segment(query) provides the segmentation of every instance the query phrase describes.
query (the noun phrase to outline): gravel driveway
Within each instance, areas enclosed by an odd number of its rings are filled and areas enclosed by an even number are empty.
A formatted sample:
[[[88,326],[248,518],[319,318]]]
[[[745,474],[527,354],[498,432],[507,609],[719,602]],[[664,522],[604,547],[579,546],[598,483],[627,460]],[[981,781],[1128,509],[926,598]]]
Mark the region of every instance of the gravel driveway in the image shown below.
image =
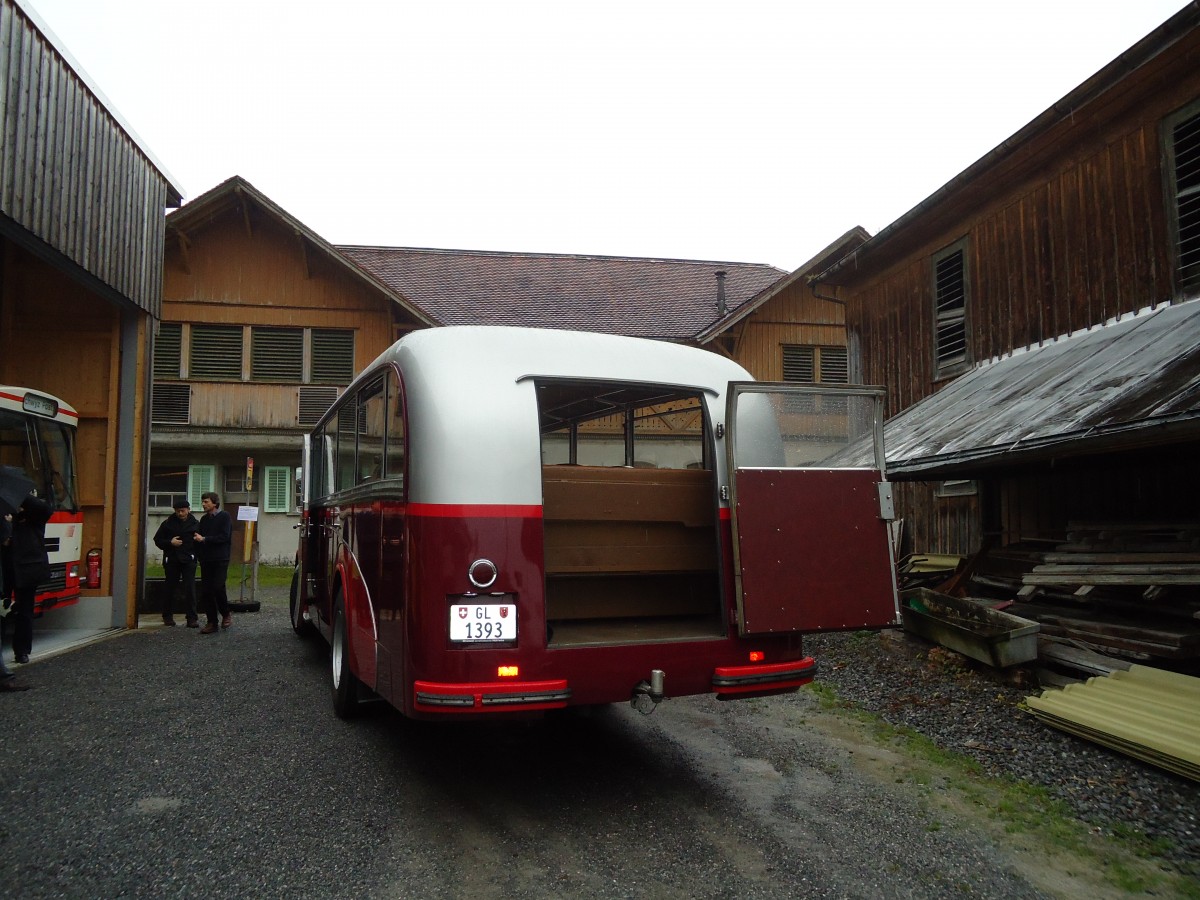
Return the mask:
[[[1085,869],[1093,860],[1064,867],[1019,837],[1010,841],[979,810],[953,809],[891,748],[874,744],[810,691],[782,698],[723,704],[707,697],[670,700],[647,718],[624,706],[543,725],[422,726],[377,706],[359,721],[344,723],[331,715],[323,652],[290,634],[283,592],[263,592],[262,612],[235,616],[233,629],[207,638],[187,629],[146,628],[32,664],[21,673],[34,690],[0,696],[0,894],[16,897],[462,897],[511,898],[1078,897],[1090,900],[1123,895]],[[835,689],[893,716],[915,710],[914,727],[930,727],[958,750],[976,740],[980,755],[999,768],[1033,763],[1048,751],[1066,757],[1049,770],[1075,795],[1085,769],[1129,786],[1113,792],[1114,817],[1170,805],[1196,808],[1196,786],[1163,779],[1035,724],[1037,744],[1026,747],[1026,718],[1008,702],[986,707],[966,734],[955,729],[966,716],[959,703],[1008,692],[989,682],[886,670],[889,665],[925,667],[923,661],[854,635],[822,639],[821,660]],[[1002,734],[1014,746],[996,753]]]

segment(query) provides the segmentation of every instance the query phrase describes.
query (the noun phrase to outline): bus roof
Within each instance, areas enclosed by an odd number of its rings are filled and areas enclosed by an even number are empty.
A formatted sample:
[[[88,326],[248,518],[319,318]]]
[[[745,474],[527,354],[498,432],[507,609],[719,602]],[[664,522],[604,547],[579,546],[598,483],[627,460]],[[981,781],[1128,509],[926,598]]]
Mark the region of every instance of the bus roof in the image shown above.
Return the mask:
[[[54,420],[75,426],[78,424],[79,415],[76,409],[59,398],[44,391],[9,385],[0,385],[0,408],[26,412],[50,420]]]
[[[418,331],[404,337],[377,358],[364,375],[390,363],[397,366],[403,376],[409,427],[410,498],[416,502],[530,504],[541,503],[541,443],[535,382],[546,379],[590,379],[675,386],[702,394],[712,423],[722,422],[728,382],[753,380],[743,367],[710,351],[653,340],[574,331],[497,326],[452,326]]]

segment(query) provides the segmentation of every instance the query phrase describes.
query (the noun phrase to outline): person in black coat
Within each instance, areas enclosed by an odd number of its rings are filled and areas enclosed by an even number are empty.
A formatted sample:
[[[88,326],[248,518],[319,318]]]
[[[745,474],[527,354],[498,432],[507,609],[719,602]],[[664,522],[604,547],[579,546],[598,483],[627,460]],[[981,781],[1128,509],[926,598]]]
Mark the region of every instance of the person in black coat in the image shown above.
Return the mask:
[[[198,521],[191,513],[189,502],[185,498],[174,502],[174,514],[161,523],[153,538],[153,542],[163,552],[164,578],[163,621],[165,625],[174,626],[173,609],[177,592],[182,592],[187,628],[198,627],[198,621],[195,580],[196,566],[196,544],[193,536],[198,533]]]
[[[11,672],[4,663],[0,655],[0,692],[26,691],[29,687],[15,679],[15,673]],[[0,547],[3,547],[3,553],[7,556],[12,529],[11,522],[12,518],[11,514],[0,516]],[[0,565],[0,597],[8,598],[8,586],[6,582],[5,570],[8,566]]]
[[[197,550],[197,555],[201,572],[201,595],[204,603],[207,620],[206,625],[200,630],[200,634],[211,634],[217,631],[218,616],[223,629],[232,625],[231,613],[226,592],[226,583],[231,551],[232,519],[226,511],[220,509],[220,496],[214,492],[204,492],[201,497],[204,514],[199,521],[198,532],[193,537]]]
[[[45,543],[45,527],[52,513],[51,505],[37,496],[35,489],[22,502],[11,522],[11,536],[5,548],[6,579],[11,578],[11,590],[15,623],[12,644],[15,662],[28,663],[33,641],[33,618],[37,586],[50,579],[51,570]]]

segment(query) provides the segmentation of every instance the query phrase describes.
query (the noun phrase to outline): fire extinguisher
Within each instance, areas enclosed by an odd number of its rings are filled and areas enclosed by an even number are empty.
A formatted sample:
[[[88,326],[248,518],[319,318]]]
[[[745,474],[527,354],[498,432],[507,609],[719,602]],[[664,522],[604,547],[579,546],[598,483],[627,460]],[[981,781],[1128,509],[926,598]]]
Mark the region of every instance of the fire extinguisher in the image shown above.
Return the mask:
[[[86,580],[85,584],[87,588],[96,588],[100,587],[101,574],[101,550],[98,548],[91,548],[86,555]]]

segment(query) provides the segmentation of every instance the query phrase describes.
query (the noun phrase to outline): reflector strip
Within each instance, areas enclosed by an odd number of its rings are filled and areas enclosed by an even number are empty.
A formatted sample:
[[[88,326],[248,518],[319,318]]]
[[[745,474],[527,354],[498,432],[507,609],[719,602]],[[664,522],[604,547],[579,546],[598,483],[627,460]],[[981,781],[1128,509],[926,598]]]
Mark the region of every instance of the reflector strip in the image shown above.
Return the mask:
[[[418,681],[414,685],[416,703],[420,707],[435,707],[450,710],[479,710],[499,707],[529,709],[545,709],[560,708],[566,705],[572,694],[565,679],[550,681],[518,683],[481,683],[459,684],[434,683]]]
[[[780,690],[796,688],[811,681],[816,672],[816,663],[810,656],[801,660],[772,664],[735,667],[719,667],[715,670],[712,682],[718,694],[723,694],[776,689]]]

